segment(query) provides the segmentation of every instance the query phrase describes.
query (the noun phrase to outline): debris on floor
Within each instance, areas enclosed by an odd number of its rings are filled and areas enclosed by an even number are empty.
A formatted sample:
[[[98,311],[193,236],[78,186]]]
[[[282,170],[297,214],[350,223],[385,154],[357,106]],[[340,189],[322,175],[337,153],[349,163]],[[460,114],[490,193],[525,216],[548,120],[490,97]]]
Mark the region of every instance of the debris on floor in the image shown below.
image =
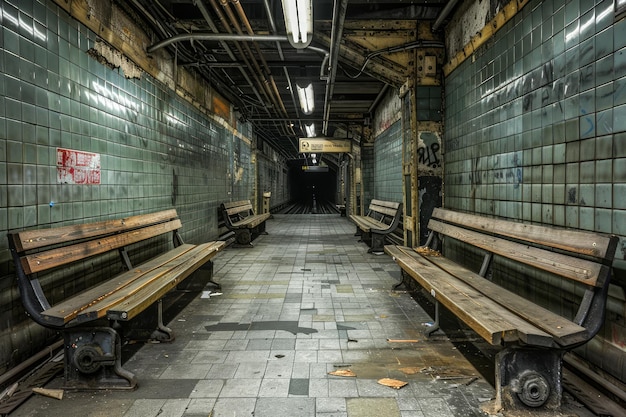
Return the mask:
[[[349,369],[344,369],[340,370],[332,371],[328,373],[329,375],[345,377],[356,377],[356,374],[352,371]]]
[[[395,389],[399,389],[407,385],[409,383],[407,382],[393,379],[389,378],[384,378],[377,381],[379,384],[390,387]]]
[[[420,341],[416,339],[387,339],[387,342],[390,343],[417,343]]]
[[[58,389],[54,389],[38,388],[36,387],[31,389],[33,392],[44,396],[60,400],[63,398],[64,392],[63,390]]]

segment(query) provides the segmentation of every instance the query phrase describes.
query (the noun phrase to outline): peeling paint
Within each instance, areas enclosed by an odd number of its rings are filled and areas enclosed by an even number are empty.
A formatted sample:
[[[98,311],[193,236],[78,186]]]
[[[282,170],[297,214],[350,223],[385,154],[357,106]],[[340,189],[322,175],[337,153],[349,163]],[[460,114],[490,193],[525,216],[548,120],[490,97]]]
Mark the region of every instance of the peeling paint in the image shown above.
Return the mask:
[[[447,47],[447,56],[451,57],[456,55],[459,51],[463,50],[464,46],[470,42],[472,37],[478,33],[485,25],[488,20],[489,14],[491,8],[490,1],[480,0],[475,0],[474,2],[470,2],[457,12],[455,16],[448,26],[449,30],[446,41]]]
[[[133,78],[140,79],[142,74],[142,70],[124,55],[103,41],[97,40],[93,48],[90,48],[87,52],[88,54],[102,64],[107,66],[112,69],[116,69],[120,68],[122,70],[125,77],[131,79]]]

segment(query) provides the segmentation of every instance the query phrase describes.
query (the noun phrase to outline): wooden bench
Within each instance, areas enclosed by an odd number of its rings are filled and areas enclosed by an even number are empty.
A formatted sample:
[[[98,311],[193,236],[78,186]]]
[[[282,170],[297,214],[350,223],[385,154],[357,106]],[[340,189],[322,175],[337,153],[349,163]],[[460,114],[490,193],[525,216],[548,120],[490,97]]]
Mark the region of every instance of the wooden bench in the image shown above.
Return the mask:
[[[356,232],[355,236],[360,236],[362,240],[371,245],[368,252],[383,252],[383,247],[385,243],[385,237],[396,230],[399,225],[402,213],[402,204],[400,203],[373,199],[370,203],[366,216],[354,215],[350,215],[350,219],[356,224]]]
[[[163,324],[161,298],[198,269],[212,267],[211,259],[226,245],[222,240],[195,245],[184,243],[178,231],[183,226],[174,209],[149,214],[138,215],[121,219],[35,230],[13,231],[8,233],[9,246],[13,257],[20,296],[27,313],[38,324],[63,333],[65,350],[65,387],[69,389],[134,389],[137,382],[135,376],[121,366],[121,337],[119,331],[123,323],[132,319],[156,303],[155,338],[165,342],[173,340],[172,331]],[[86,276],[97,281],[98,270],[114,271],[113,277],[109,277],[75,295],[72,287],[81,287]],[[142,250],[156,256],[137,266],[132,263],[130,254]],[[164,237],[171,232],[173,243]],[[66,297],[64,291],[73,293]]]
[[[243,200],[239,201],[222,203],[220,207],[226,227],[231,231],[235,233],[235,237],[237,244],[245,246],[252,246],[251,243],[253,235],[266,234],[265,229],[265,221],[271,217],[270,213],[259,214],[255,215],[250,200]]]
[[[526,224],[462,213],[436,208],[428,225],[430,232],[426,245],[415,249],[392,245],[385,246],[385,251],[402,267],[403,281],[411,277],[435,299],[435,326],[427,334],[437,329],[439,324],[438,307],[440,303],[492,345],[503,346],[496,357],[496,400],[483,410],[495,414],[498,410],[553,411],[560,407],[562,390],[561,379],[562,356],[568,350],[586,343],[598,332],[603,323],[607,295],[618,238],[597,233]],[[554,312],[533,302],[552,290],[562,299],[562,312]],[[526,290],[509,291],[495,282],[505,283],[515,277],[522,280]],[[468,259],[477,259],[472,270],[454,261],[449,256],[466,264]]]

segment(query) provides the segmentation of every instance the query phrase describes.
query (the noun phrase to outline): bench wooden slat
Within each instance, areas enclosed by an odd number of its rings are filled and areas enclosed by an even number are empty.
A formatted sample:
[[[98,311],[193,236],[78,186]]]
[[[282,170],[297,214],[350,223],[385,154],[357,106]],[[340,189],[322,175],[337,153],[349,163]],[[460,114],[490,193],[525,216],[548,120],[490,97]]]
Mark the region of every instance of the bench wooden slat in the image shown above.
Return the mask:
[[[524,321],[472,287],[456,279],[418,254],[410,248],[391,245],[386,245],[385,250],[403,269],[425,289],[432,294],[434,289],[436,299],[492,345],[499,345],[505,342],[521,341],[539,346],[550,347],[554,344],[552,337],[548,334]]]
[[[49,229],[27,230],[12,234],[13,240],[17,251],[21,252],[36,249],[42,247],[69,242],[75,240],[90,238],[96,236],[121,232],[146,225],[162,222],[173,219],[177,217],[176,210],[172,209],[154,213],[132,216],[125,218],[105,221],[87,224],[81,224],[58,227]]]
[[[108,309],[107,316],[110,319],[127,321],[133,318],[147,307],[160,299],[168,292],[184,279],[203,265],[213,257],[219,250],[225,246],[225,242],[221,241],[216,241],[198,245],[193,249],[182,256],[163,266],[163,269],[167,269],[164,274],[158,276],[148,285],[139,286],[135,292],[121,302]]]
[[[240,200],[242,201],[228,202],[222,204],[229,216],[235,215],[242,212],[251,213],[253,209],[252,204],[250,200]]]
[[[139,229],[135,229],[122,233],[98,239],[54,249],[39,253],[23,256],[21,260],[24,271],[28,274],[34,273],[60,266],[129,245],[182,227],[181,221],[178,219]]]
[[[371,228],[376,229],[383,230],[387,229],[390,225],[375,220],[369,217],[363,216],[350,215],[351,220],[353,220],[363,231],[369,232]]]
[[[603,285],[605,283],[597,281],[601,271],[601,265],[597,263],[538,248],[473,231],[431,219],[429,223],[429,229],[443,234],[505,257],[585,284],[589,286]]]
[[[267,214],[253,215],[246,217],[241,220],[236,222],[232,222],[232,225],[236,227],[245,227],[254,228],[268,219],[269,219],[270,215],[268,212]]]
[[[243,212],[245,212],[247,215],[251,209],[252,211],[252,205],[250,204],[246,204],[248,205],[228,208],[226,208],[226,213],[230,216],[236,215]]]
[[[370,206],[370,210],[383,214],[386,216],[393,217],[396,215],[397,209],[391,208],[384,206],[378,206],[373,204],[371,205]],[[380,217],[382,216],[377,216]]]
[[[394,213],[399,208],[400,204],[401,203],[388,201],[373,199],[370,201],[370,205],[376,205],[374,206],[384,207],[392,209],[394,209]]]
[[[238,200],[240,201],[226,202],[222,203],[225,208],[231,208],[245,206],[250,206],[251,208],[251,201],[249,200]]]
[[[561,316],[534,303],[466,269],[452,261],[444,257],[429,256],[420,254],[438,267],[461,280],[523,319],[553,336],[560,345],[567,346],[588,340],[588,333],[586,329]]]
[[[100,303],[104,303],[107,298],[116,292],[123,291],[136,280],[187,252],[195,247],[195,245],[187,244],[183,244],[168,252],[151,259],[145,263],[138,266],[117,276],[113,279],[105,281],[55,305],[49,309],[41,312],[52,325],[64,325],[75,319],[78,315],[82,313],[84,317],[100,318],[104,316],[93,315],[90,312],[84,313],[86,309],[97,310],[94,306]]]
[[[510,237],[514,239],[526,241],[546,246],[558,248],[571,252],[601,258],[614,257],[611,237],[579,230],[549,228],[545,226],[519,223],[499,219],[489,218],[471,214],[455,212],[436,207],[431,218],[443,220],[452,223],[461,224],[488,232]]]

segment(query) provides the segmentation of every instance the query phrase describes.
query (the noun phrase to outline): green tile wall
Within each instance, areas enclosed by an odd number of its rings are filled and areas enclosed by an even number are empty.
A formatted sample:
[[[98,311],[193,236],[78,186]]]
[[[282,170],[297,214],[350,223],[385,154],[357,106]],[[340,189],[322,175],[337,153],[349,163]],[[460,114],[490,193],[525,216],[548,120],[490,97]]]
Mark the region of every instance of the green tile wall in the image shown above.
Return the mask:
[[[250,143],[213,121],[159,82],[144,73],[140,79],[127,79],[120,69],[112,70],[91,58],[86,52],[96,43],[96,35],[69,17],[51,1],[0,0],[0,233],[0,289],[4,301],[0,309],[3,324],[0,330],[0,372],[40,348],[49,335],[24,317],[8,255],[6,230],[94,221],[176,207],[182,219],[184,241],[194,243],[218,238],[218,206],[223,200],[252,198],[255,186]],[[101,185],[57,184],[56,167],[56,147],[99,153],[101,157]],[[95,274],[79,273],[70,285],[54,279],[46,282],[56,298],[85,287],[119,267],[114,259],[94,265]],[[155,248],[141,251],[136,256],[146,257]],[[250,133],[250,126],[239,126],[237,131]],[[154,243],[155,247],[170,244],[165,239]]]
[[[402,128],[402,123],[399,121],[393,124],[380,135],[376,139],[374,145],[375,162],[374,167],[374,198],[390,201],[402,202]]]
[[[613,1],[537,0],[531,2],[484,46],[447,77],[445,92],[445,205],[450,208],[530,222],[626,235],[626,201],[624,197],[626,144],[626,19],[614,23]],[[622,380],[626,380],[625,354],[611,335],[626,334],[621,316],[624,306],[624,300],[614,299],[601,338],[584,348],[595,361]],[[523,274],[518,274],[519,280],[510,280],[507,286],[542,299],[544,304],[568,314],[565,290],[545,283],[529,289],[524,282]],[[617,282],[623,283],[624,238],[617,252]],[[516,276],[515,269],[503,267],[500,272]]]
[[[363,201],[365,213],[371,199],[376,199],[399,202],[402,202],[402,137],[401,122],[399,121],[394,123],[377,137],[372,147],[362,147],[362,167],[363,183],[365,187]]]

